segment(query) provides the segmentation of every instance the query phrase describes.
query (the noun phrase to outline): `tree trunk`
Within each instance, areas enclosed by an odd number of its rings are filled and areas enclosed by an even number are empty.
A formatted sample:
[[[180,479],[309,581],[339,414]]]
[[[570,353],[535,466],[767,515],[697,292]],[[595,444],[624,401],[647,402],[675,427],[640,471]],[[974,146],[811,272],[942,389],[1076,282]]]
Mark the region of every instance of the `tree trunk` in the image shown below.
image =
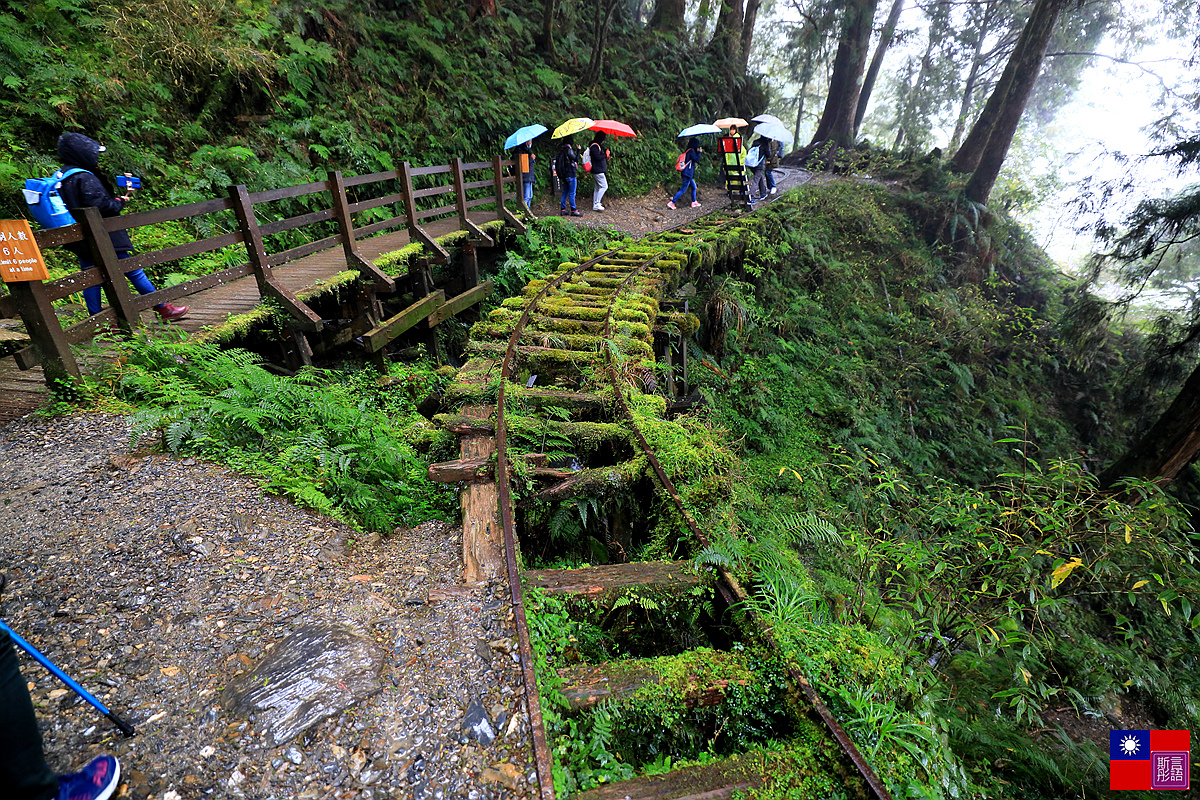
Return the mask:
[[[694,39],[698,48],[704,44],[708,23],[712,17],[712,9],[714,1],[719,2],[719,0],[700,0],[697,12],[697,17],[694,34]]]
[[[654,12],[648,25],[650,29],[676,34],[682,31],[684,26],[686,7],[686,0],[657,0]]]
[[[544,0],[543,7],[543,22],[541,40],[541,45],[549,60],[553,62],[556,58],[554,43],[554,19],[557,8],[557,0]]]
[[[1062,8],[1068,0],[1037,0],[1024,29],[1032,31],[1027,38],[1023,31],[1024,47],[1020,42],[1009,62],[1015,64],[1005,96],[994,117],[990,133],[964,192],[965,198],[981,204],[986,204],[1004,161],[1041,68],[1045,53]]]
[[[1133,477],[1152,480],[1161,485],[1165,485],[1174,479],[1178,473],[1194,459],[1200,451],[1200,368],[1196,368],[1189,377],[1171,405],[1148,432],[1125,454],[1100,474],[1099,481],[1102,488],[1110,488],[1123,477]]]
[[[809,145],[810,150],[822,142],[829,142],[840,148],[851,147],[854,141],[854,120],[860,88],[860,81],[864,70],[874,14],[879,0],[847,0],[840,39],[834,62],[826,103],[815,133]]]
[[[880,35],[880,39],[877,45],[864,79],[857,103],[854,125],[854,133],[856,137],[861,126],[865,111],[868,103],[884,57],[892,41],[905,0],[894,0]]]
[[[602,72],[607,39],[607,32],[613,15],[621,0],[595,0],[595,16],[593,45],[589,64],[581,79],[581,84],[584,88],[592,86],[598,82]]]
[[[948,147],[948,151],[955,151],[961,142],[979,75],[985,60],[983,45],[991,30],[996,17],[997,0],[990,0],[984,10],[982,20],[971,30],[975,38],[970,65],[963,89],[959,112],[956,121],[956,125]]]
[[[743,0],[720,0],[721,5],[713,35],[709,44],[709,51],[715,55],[723,57],[731,70],[741,59],[740,48],[744,16],[744,7]]]
[[[737,71],[739,75],[745,74],[749,59],[757,15],[761,4],[761,0],[746,0],[740,40],[740,57]]]

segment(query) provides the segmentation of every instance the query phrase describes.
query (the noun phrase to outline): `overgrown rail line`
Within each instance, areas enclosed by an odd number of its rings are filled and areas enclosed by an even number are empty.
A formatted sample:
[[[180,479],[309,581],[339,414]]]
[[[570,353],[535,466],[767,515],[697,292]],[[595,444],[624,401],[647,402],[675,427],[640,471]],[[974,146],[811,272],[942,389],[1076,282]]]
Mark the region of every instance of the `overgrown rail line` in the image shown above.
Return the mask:
[[[710,540],[687,510],[678,491],[639,426],[625,398],[625,383],[630,377],[628,367],[639,356],[650,356],[659,298],[687,260],[679,255],[679,245],[693,243],[730,225],[734,220],[704,218],[666,231],[632,246],[607,251],[577,265],[567,265],[529,298],[511,327],[501,363],[495,419],[496,481],[506,559],[541,797],[550,800],[555,797],[551,751],[545,730],[525,604],[525,592],[517,555],[518,540],[511,484],[515,476],[509,440],[510,421],[505,402],[515,393],[528,395],[531,386],[517,388],[513,381],[523,360],[539,371],[558,371],[559,385],[568,383],[561,374],[577,364],[569,354],[591,345],[594,356],[597,342],[603,358],[604,388],[594,376],[588,388],[612,391],[612,402],[639,456],[652,468],[661,491],[667,496],[698,543],[707,546]],[[790,665],[787,678],[800,689],[870,790],[881,800],[890,800],[889,793],[803,674]],[[719,773],[706,784],[694,773],[681,780],[682,790],[671,787],[670,773],[652,788],[646,787],[644,796],[669,797],[693,796],[720,797],[756,786],[753,779],[731,773]],[[771,648],[777,648],[770,630],[754,621],[747,594],[733,575],[720,568],[718,588],[728,606],[746,610],[752,628]],[[570,496],[571,486],[589,479],[620,481],[621,466],[605,469],[564,471],[542,470],[560,480],[558,486],[537,496]],[[556,393],[566,405],[583,403],[581,392],[551,389],[539,394],[539,408],[554,407]],[[612,785],[613,795],[597,789],[580,794],[592,798],[639,796],[637,787]],[[650,312],[642,315],[619,306],[621,299]],[[594,335],[567,335],[564,330],[584,330]]]

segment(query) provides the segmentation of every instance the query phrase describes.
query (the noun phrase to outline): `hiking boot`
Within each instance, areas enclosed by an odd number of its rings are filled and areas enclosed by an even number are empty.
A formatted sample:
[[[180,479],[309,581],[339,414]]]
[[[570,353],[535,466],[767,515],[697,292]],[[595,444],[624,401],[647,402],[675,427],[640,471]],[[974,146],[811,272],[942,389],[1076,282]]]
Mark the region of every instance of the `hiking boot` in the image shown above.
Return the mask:
[[[188,307],[184,306],[178,306],[171,303],[166,303],[154,307],[155,312],[159,314],[163,321],[170,321],[179,319],[186,315],[188,311]]]
[[[701,206],[701,203],[698,201],[694,201],[690,204],[692,208],[696,208]]]
[[[576,209],[572,209],[571,213],[570,211],[570,216],[579,217],[583,216],[581,212],[577,211]]]
[[[676,206],[673,200],[667,203],[668,208],[672,209],[672,210],[676,209]]]
[[[81,771],[59,777],[59,791],[56,800],[108,800],[113,794],[119,782],[120,774],[120,766],[118,760],[110,755],[103,755],[94,759]]]

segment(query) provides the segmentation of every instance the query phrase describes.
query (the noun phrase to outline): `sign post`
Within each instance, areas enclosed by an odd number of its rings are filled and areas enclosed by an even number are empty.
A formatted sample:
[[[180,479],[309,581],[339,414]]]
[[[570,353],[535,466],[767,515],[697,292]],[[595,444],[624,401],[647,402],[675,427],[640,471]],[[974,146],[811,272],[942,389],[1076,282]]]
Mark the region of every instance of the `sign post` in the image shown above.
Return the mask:
[[[44,261],[27,220],[0,220],[0,280],[6,283],[48,280],[49,275]]]

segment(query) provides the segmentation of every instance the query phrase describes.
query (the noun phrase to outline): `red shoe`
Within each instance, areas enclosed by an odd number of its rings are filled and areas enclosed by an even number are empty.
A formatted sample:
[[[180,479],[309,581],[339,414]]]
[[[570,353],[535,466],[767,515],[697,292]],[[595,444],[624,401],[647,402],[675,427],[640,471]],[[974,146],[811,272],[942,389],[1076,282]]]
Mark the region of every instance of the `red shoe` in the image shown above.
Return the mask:
[[[169,303],[165,303],[154,307],[155,312],[159,314],[164,321],[170,321],[179,319],[186,315],[188,311],[188,307],[184,306],[179,306]]]

